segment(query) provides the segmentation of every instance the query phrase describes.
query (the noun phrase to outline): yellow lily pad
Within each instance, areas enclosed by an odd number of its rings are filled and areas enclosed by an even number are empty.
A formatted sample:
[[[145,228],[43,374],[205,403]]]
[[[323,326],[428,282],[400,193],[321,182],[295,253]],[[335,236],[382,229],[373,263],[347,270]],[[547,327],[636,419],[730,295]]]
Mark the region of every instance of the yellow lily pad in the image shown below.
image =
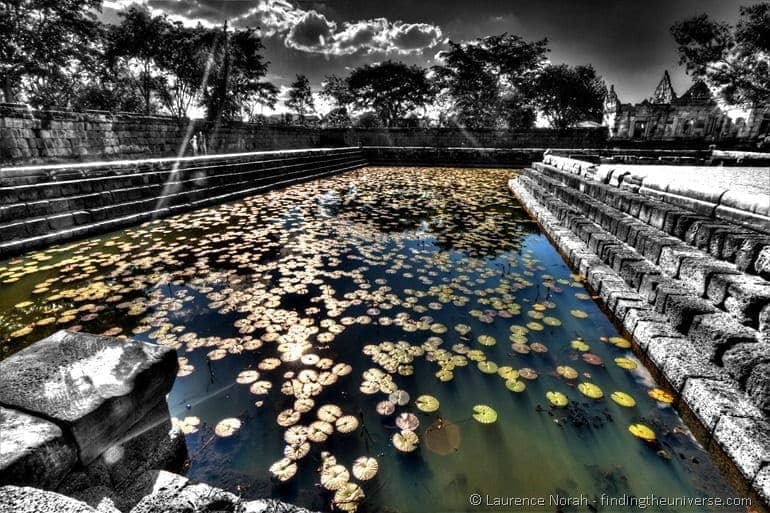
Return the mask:
[[[627,370],[633,370],[638,367],[637,363],[633,360],[629,358],[622,357],[614,358],[614,361],[618,367]]]
[[[634,436],[648,442],[654,441],[656,438],[655,432],[652,429],[645,425],[640,423],[632,424],[628,429]]]
[[[670,393],[660,388],[655,388],[648,391],[648,395],[653,399],[661,403],[670,404],[674,402],[674,396]]]
[[[490,424],[496,422],[498,416],[496,411],[491,407],[487,405],[480,404],[473,406],[473,418],[480,423],[485,424]]]
[[[627,407],[635,407],[636,403],[635,399],[630,395],[626,393],[618,391],[614,391],[610,396],[613,401],[622,406]]]
[[[597,385],[587,382],[583,382],[578,385],[578,390],[584,395],[590,398],[595,399],[599,399],[603,397],[603,393],[601,389]]]
[[[566,395],[560,392],[552,391],[546,392],[546,397],[553,407],[563,407],[567,405],[569,401]]]

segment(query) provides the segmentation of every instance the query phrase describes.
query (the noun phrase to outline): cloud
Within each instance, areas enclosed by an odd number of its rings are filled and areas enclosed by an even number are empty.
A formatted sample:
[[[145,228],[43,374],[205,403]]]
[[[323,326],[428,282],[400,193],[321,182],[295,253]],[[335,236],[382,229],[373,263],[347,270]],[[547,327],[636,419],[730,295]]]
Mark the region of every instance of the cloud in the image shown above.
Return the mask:
[[[146,0],[146,4],[155,11],[162,11],[179,18],[211,24],[218,24],[228,18],[234,27],[256,27],[264,37],[280,37],[287,47],[304,52],[332,55],[387,53],[405,54],[419,53],[428,48],[433,48],[441,42],[442,32],[439,26],[426,23],[406,23],[400,20],[391,21],[386,18],[378,18],[337,23],[316,10],[306,10],[287,0]]]
[[[304,13],[297,23],[292,26],[285,38],[287,46],[300,50],[312,52],[326,53],[327,44],[331,41],[336,30],[336,23],[330,21],[323,15],[313,10]]]

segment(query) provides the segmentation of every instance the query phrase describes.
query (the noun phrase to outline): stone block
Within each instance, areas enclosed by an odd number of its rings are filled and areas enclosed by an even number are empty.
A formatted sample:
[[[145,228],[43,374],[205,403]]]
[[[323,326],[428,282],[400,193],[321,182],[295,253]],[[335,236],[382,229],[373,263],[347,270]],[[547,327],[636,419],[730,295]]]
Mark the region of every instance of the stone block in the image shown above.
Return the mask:
[[[9,484],[33,486],[43,488],[52,488],[60,483],[77,462],[77,449],[73,441],[67,438],[60,428],[54,423],[16,410],[0,407],[0,485]]]
[[[744,417],[734,417],[725,415],[720,418],[714,431],[713,443],[717,443],[731,459],[746,479],[751,482],[762,467],[770,461],[770,426],[767,421]]]
[[[716,309],[709,301],[692,295],[686,295],[672,294],[667,296],[663,312],[669,319],[673,327],[683,333],[687,333],[696,316],[715,313]]]
[[[728,314],[721,311],[709,314],[701,314],[694,317],[687,334],[695,347],[704,352],[708,359],[722,366],[722,355],[732,347],[741,344],[749,344],[757,342],[757,333],[738,322]]]
[[[688,379],[696,377],[703,378],[709,378],[718,380],[724,377],[722,372],[709,362],[692,345],[686,338],[674,336],[662,336],[650,339],[647,350],[648,356],[658,368],[676,391],[681,391]]]
[[[693,377],[687,380],[682,391],[682,398],[687,405],[696,415],[711,434],[721,416],[726,415],[737,417],[747,417],[761,420],[763,416],[762,412],[756,407],[742,391],[738,389],[737,383],[729,380],[718,380]]]
[[[97,510],[85,503],[69,497],[53,492],[30,487],[2,486],[0,490],[0,512],[5,513],[99,513]]]
[[[178,364],[175,351],[167,347],[88,334],[60,331],[0,361],[0,403],[43,415],[66,427],[78,445],[80,461],[86,465],[116,442],[140,419],[162,401],[174,381]]]
[[[682,243],[680,246],[669,246],[662,248],[658,263],[663,273],[673,278],[679,277],[680,269],[683,260],[687,258],[703,256],[703,252]]]
[[[752,369],[749,376],[746,381],[745,386],[746,391],[757,406],[770,416],[770,363],[757,363]]]
[[[717,261],[713,257],[704,255],[703,256],[689,257],[682,260],[679,272],[679,279],[685,282],[688,286],[692,287],[697,294],[701,296],[706,296],[708,282],[713,274],[738,274],[739,271],[731,263]]]

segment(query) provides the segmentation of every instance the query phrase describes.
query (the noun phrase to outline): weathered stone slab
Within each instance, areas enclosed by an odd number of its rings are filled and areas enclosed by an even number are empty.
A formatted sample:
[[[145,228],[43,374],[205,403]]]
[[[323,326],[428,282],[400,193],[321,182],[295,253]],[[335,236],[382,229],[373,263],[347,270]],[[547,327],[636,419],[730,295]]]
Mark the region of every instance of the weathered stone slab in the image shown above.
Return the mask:
[[[758,421],[757,419],[741,417],[733,417],[725,415],[719,419],[714,432],[714,439],[732,460],[748,481],[752,481],[762,466],[770,461],[770,425],[765,421]]]
[[[698,378],[689,378],[682,391],[682,397],[691,410],[696,414],[708,431],[712,431],[719,419],[724,415],[752,418],[759,420],[763,418],[763,414],[737,387],[737,383],[725,380],[718,380]]]
[[[0,407],[0,484],[30,485],[48,489],[57,485],[77,462],[77,449],[73,441],[67,439],[60,428],[52,422],[14,410]]]
[[[97,510],[82,502],[57,493],[29,487],[3,486],[0,490],[0,513],[97,513]]]
[[[159,402],[164,400],[175,378],[178,363],[174,349],[130,340],[125,341],[109,337],[60,331],[0,362],[0,404],[15,407],[53,419],[68,429],[78,446],[80,461],[87,464],[120,439],[130,428]]]

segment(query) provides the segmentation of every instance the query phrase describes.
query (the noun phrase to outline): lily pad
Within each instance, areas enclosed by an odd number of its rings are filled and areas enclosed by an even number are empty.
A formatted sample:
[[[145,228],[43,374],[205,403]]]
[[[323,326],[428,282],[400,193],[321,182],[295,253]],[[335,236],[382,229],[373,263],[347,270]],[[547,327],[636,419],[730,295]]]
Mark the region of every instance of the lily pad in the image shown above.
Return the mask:
[[[628,429],[634,436],[641,439],[645,441],[651,442],[655,440],[656,438],[655,432],[652,429],[645,425],[640,423],[632,424]]]
[[[369,480],[373,478],[377,474],[379,466],[377,460],[372,457],[365,457],[356,458],[352,466],[352,472],[355,478],[362,481]]]
[[[241,421],[236,418],[226,418],[217,423],[214,430],[216,435],[220,437],[229,437],[233,435],[240,429],[241,425]]]
[[[587,382],[583,382],[578,385],[578,390],[584,395],[590,398],[595,399],[599,399],[603,397],[603,393],[601,389],[597,385]]]
[[[420,411],[428,413],[437,411],[440,405],[439,401],[434,396],[428,395],[420,395],[415,401],[415,405]]]
[[[552,406],[557,407],[563,407],[567,405],[569,401],[566,395],[560,392],[552,391],[546,392],[546,397]]]
[[[476,364],[480,371],[486,374],[495,374],[498,370],[497,364],[491,361],[481,361]]]
[[[622,406],[627,407],[634,407],[636,404],[636,402],[632,396],[626,393],[618,391],[614,391],[610,396],[613,401]]]
[[[660,388],[655,388],[648,391],[648,395],[653,399],[661,403],[666,404],[670,404],[674,402],[675,398],[672,394]]]
[[[480,404],[473,406],[473,418],[478,422],[484,424],[490,424],[496,422],[498,416],[496,411],[491,407],[487,405]]]
[[[614,359],[615,364],[619,367],[626,370],[633,370],[638,367],[637,363],[633,360],[629,358],[619,357]]]
[[[392,442],[396,449],[402,452],[412,452],[419,446],[419,436],[413,431],[403,430],[398,433],[394,434],[392,438]]]

